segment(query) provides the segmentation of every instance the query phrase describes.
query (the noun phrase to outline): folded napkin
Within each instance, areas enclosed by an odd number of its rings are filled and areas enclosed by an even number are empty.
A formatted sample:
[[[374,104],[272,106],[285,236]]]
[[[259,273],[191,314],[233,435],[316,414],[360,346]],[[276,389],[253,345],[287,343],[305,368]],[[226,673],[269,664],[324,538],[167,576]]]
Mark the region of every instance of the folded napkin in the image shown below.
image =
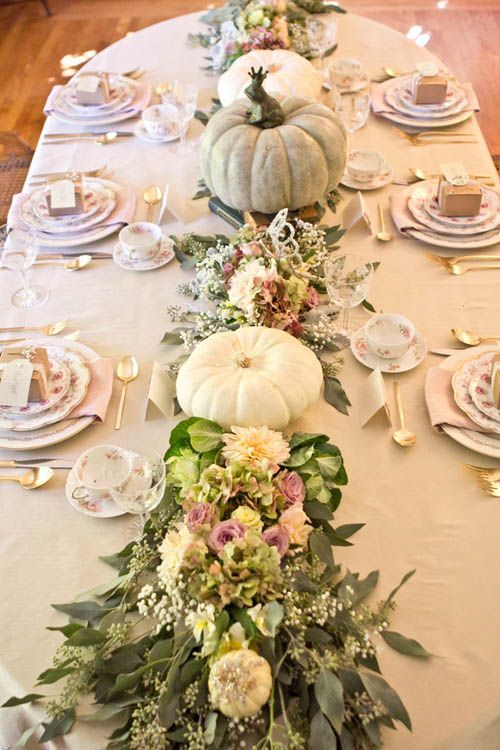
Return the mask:
[[[111,396],[113,383],[113,361],[109,358],[97,358],[86,363],[90,373],[90,383],[84,400],[72,410],[67,419],[89,416],[95,416],[102,421],[104,421]]]
[[[142,83],[136,84],[136,93],[132,102],[124,109],[105,114],[96,109],[95,116],[95,120],[100,120],[104,125],[108,118],[120,113],[127,113],[131,117],[142,114],[142,111],[148,106],[151,96],[151,91],[149,86]],[[61,85],[55,85],[51,91],[45,103],[43,111],[46,116],[54,115],[60,112],[67,119],[71,119],[71,112],[65,110],[61,111],[58,105],[59,98],[65,86]],[[84,118],[76,116],[75,120],[75,124],[90,124],[86,119],[94,120],[91,118]],[[90,106],[89,112],[93,111]],[[75,115],[80,114],[75,111]]]
[[[116,193],[117,201],[113,212],[100,223],[88,228],[86,231],[92,231],[97,228],[115,225],[126,225],[134,220],[136,201],[135,193],[129,188],[123,187]],[[7,226],[10,228],[26,228],[26,224],[22,217],[22,206],[26,200],[30,197],[31,193],[20,193],[13,196],[7,219]],[[66,236],[65,234],[52,234],[48,231],[38,231],[38,235],[43,245],[43,235],[54,238],[58,237],[62,238]]]
[[[425,230],[429,231],[429,229],[415,219],[408,207],[408,201],[413,189],[416,189],[414,184],[398,192],[391,194],[389,199],[392,218],[399,232],[402,234],[408,229]],[[446,231],[443,226],[443,235]]]
[[[453,372],[438,366],[430,369],[427,373],[425,385],[425,399],[432,426],[440,431],[442,423],[483,433],[489,433],[487,429],[473,422],[456,404],[453,395],[452,382]]]
[[[394,109],[386,100],[384,94],[385,88],[384,84],[372,84],[371,91],[371,103],[372,109],[375,114],[396,114],[414,119],[417,125],[420,118],[415,115],[413,117],[408,113],[404,113]],[[479,111],[479,103],[471,83],[459,84],[466,94],[467,104],[462,111]],[[440,122],[438,118],[431,118],[436,119],[436,123]],[[447,116],[443,112],[443,117]]]

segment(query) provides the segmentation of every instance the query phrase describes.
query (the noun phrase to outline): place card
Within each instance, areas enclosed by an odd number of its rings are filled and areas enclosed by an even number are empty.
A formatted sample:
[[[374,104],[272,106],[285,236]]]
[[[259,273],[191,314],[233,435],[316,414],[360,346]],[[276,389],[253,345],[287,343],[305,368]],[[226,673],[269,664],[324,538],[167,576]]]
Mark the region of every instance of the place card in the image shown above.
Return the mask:
[[[371,217],[369,211],[368,206],[361,192],[358,191],[345,208],[342,215],[342,227],[346,230],[350,229],[361,221],[365,223],[371,234],[373,234]]]
[[[33,371],[33,366],[29,360],[24,358],[18,358],[7,364],[4,364],[1,370],[0,391],[0,404],[7,406],[25,407],[28,402],[30,388]]]
[[[16,348],[4,349],[0,357],[0,370],[15,361],[17,362],[25,360],[29,362],[31,366],[31,379],[28,397],[28,401],[41,401],[47,397],[48,381],[50,374],[50,366],[47,354],[47,350],[41,347],[25,347],[23,348]]]
[[[80,74],[76,80],[75,91],[77,102],[82,105],[99,105],[107,103],[110,99],[110,95],[108,78],[106,74]]]
[[[412,92],[414,97],[415,103],[420,105],[437,104],[443,103],[446,99],[448,83],[446,76],[439,73],[439,69],[437,63],[433,61],[426,61],[415,64],[417,72],[413,75],[412,84]]]
[[[378,412],[384,412],[390,427],[392,425],[389,407],[387,401],[384,379],[380,369],[376,367],[370,375],[365,383],[361,385],[358,391],[358,406],[360,422],[361,427],[364,427]]]
[[[166,370],[165,366],[154,360],[148,391],[145,420],[161,417],[170,417],[172,413],[173,402],[175,395],[175,383]]]
[[[50,216],[61,216],[78,214],[83,212],[84,208],[83,195],[84,195],[82,178],[79,174],[75,173],[73,177],[65,177],[49,178],[47,182],[46,197],[48,212]]]

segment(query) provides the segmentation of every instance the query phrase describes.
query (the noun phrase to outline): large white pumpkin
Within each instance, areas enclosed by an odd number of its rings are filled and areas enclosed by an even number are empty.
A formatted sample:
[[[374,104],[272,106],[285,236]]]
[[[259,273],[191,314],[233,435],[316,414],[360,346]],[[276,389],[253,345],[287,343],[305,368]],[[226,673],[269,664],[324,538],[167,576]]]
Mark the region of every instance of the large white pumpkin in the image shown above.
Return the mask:
[[[225,73],[221,75],[218,85],[218,96],[223,106],[227,106],[236,100],[245,97],[245,90],[249,82],[248,73],[252,67],[256,69],[262,67],[269,72],[263,87],[271,95],[290,96],[295,95],[314,98],[319,98],[322,86],[320,73],[309,61],[294,52],[283,50],[255,50],[238,58]]]
[[[242,327],[235,331],[221,332],[214,334],[200,343],[180,369],[177,380],[177,399],[184,412],[189,416],[203,417],[217,422],[228,430],[234,425],[246,427],[267,425],[271,429],[282,430],[291,422],[299,418],[306,409],[319,398],[323,377],[322,368],[315,354],[289,334],[279,329],[263,327]]]

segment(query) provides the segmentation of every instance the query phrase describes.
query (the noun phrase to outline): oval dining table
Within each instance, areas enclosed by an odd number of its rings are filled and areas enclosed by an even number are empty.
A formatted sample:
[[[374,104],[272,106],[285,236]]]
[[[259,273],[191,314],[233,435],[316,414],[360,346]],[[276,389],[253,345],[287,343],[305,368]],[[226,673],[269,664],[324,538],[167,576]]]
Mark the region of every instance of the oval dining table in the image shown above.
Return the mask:
[[[385,676],[400,694],[412,717],[413,730],[384,731],[385,750],[498,750],[500,733],[498,705],[500,593],[499,501],[482,493],[462,469],[465,462],[494,467],[495,460],[473,453],[431,427],[423,397],[426,370],[442,361],[430,352],[419,367],[403,374],[385,376],[393,416],[392,381],[398,376],[405,403],[407,424],[417,435],[417,445],[408,451],[395,444],[387,425],[376,419],[360,428],[358,391],[371,373],[346,350],[340,378],[353,404],[350,416],[343,416],[320,399],[293,428],[326,434],[343,450],[349,477],[335,523],[366,523],[349,547],[335,548],[336,561],[363,576],[372,569],[381,570],[377,598],[385,596],[409,569],[417,572],[399,594],[391,628],[421,641],[434,657],[416,660],[384,648],[380,657]],[[100,520],[77,513],[65,499],[65,472],[59,472],[46,488],[26,493],[20,486],[0,485],[1,536],[0,699],[32,692],[38,674],[48,667],[61,635],[45,629],[66,622],[50,605],[68,601],[114,576],[99,557],[119,550],[133,534],[131,515]],[[15,273],[0,273],[0,319],[3,325],[43,324],[64,318],[81,331],[81,341],[116,364],[124,354],[134,354],[140,366],[139,378],[131,383],[121,431],[113,430],[120,384],[116,379],[106,422],[96,422],[72,439],[36,453],[73,462],[83,450],[100,443],[164,452],[177,417],[145,419],[148,384],[154,360],[164,363],[181,352],[160,342],[169,325],[166,308],[185,301],[177,288],[193,276],[175,262],[148,273],[127,272],[108,259],[71,274],[61,268],[33,266],[30,277],[50,289],[50,301],[37,311],[19,312],[9,305],[10,294],[17,286]],[[432,347],[454,346],[449,330],[456,325],[488,333],[499,320],[497,271],[453,277],[426,258],[427,245],[395,234],[392,242],[380,244],[362,223],[352,228],[341,241],[341,248],[380,263],[368,298],[377,310],[399,312],[411,319]],[[230,235],[233,230],[208,210],[207,200],[191,201],[199,179],[196,149],[183,158],[168,145],[151,145],[135,137],[103,147],[93,143],[38,144],[29,174],[70,168],[92,169],[105,164],[114,181],[133,188],[137,196],[136,219],[147,216],[141,196],[148,185],[170,185],[177,220],[167,213],[163,231],[169,234],[222,232]],[[162,22],[125,37],[97,55],[86,68],[119,71],[141,66],[150,85],[177,79],[199,85],[201,107],[208,110],[218,79],[202,70],[206,50],[188,46],[187,35],[202,30],[197,13]],[[367,125],[350,137],[351,146],[377,148],[399,176],[407,175],[410,165],[435,172],[441,163],[459,160],[474,173],[494,174],[494,167],[474,115],[461,129],[477,134],[477,143],[414,146],[396,133],[389,121],[370,115]],[[387,65],[405,72],[433,55],[396,31],[350,13],[338,17],[338,56],[356,56],[373,78]],[[0,749],[8,750],[42,713],[38,707],[23,706],[0,711]],[[113,723],[83,724],[48,747],[76,750],[101,750]],[[388,198],[399,186],[392,184],[364,196],[376,223],[378,202],[383,204],[388,222]],[[111,253],[117,240],[116,234],[87,247]],[[72,129],[48,117],[42,134]],[[204,126],[193,120],[187,133],[191,141],[200,137]],[[358,307],[352,315],[360,327],[370,314]],[[339,213],[355,192],[343,188]],[[29,454],[0,451],[0,458],[28,458]],[[340,219],[329,211],[325,220],[334,225]],[[117,129],[132,130],[134,122],[125,121]]]

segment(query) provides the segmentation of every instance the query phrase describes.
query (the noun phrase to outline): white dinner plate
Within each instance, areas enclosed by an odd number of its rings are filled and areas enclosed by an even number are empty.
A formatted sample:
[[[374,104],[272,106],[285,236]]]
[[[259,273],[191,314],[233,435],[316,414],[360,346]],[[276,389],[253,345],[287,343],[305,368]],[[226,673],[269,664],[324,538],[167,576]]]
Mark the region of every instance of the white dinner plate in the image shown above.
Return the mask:
[[[444,235],[432,234],[430,229],[428,233],[424,230],[408,229],[404,232],[405,236],[412,237],[422,242],[437,247],[451,249],[470,250],[474,251],[500,243],[500,226],[497,230],[493,230],[483,235],[474,235],[467,239],[452,238]]]
[[[64,235],[65,239],[73,235],[77,235],[102,223],[113,211],[116,205],[116,196],[114,191],[102,184],[104,181],[99,178],[95,178],[88,183],[93,190],[86,191],[86,195],[92,203],[91,208],[83,214],[69,217],[61,216],[58,223],[48,221],[44,218],[39,218],[42,211],[42,203],[45,204],[44,189],[35,189],[22,206],[22,215],[25,222],[36,229],[50,235]]]
[[[60,100],[65,112],[69,114],[80,115],[84,117],[99,117],[103,114],[108,114],[119,109],[123,109],[131,103],[135,95],[136,89],[132,81],[122,77],[110,76],[110,94],[111,100],[106,103],[95,105],[83,105],[78,103],[76,91],[76,77],[62,91]]]
[[[500,435],[500,423],[495,419],[481,411],[475,404],[470,392],[470,386],[471,380],[480,376],[482,369],[484,372],[484,360],[487,356],[487,353],[480,355],[474,354],[467,360],[459,365],[452,378],[452,387],[455,402],[459,407],[472,421],[490,432]],[[490,354],[490,361],[496,352]]]
[[[421,128],[437,128],[446,127],[458,124],[470,118],[473,113],[472,108],[453,115],[436,120],[432,118],[426,119],[409,115],[394,111],[377,112],[376,114],[398,124]],[[388,81],[379,85],[385,88],[393,82]]]
[[[411,192],[408,202],[408,208],[418,222],[436,232],[447,236],[456,235],[460,237],[471,236],[476,236],[479,240],[481,232],[487,232],[496,229],[500,224],[500,212],[495,211],[491,215],[491,207],[493,205],[492,201],[485,200],[481,210],[483,221],[480,225],[473,226],[459,225],[445,225],[429,214],[425,206],[433,200],[436,193],[437,182],[422,182],[417,184]],[[486,217],[492,215],[490,219]]]
[[[36,415],[48,410],[54,406],[65,396],[69,389],[71,376],[70,371],[66,364],[58,358],[48,357],[50,372],[48,380],[46,398],[40,401],[29,401],[26,406],[22,407],[16,406],[0,406],[0,416],[6,416],[17,415],[21,416]]]
[[[495,191],[481,185],[482,195],[482,200],[479,214],[475,216],[463,217],[449,217],[445,216],[440,212],[439,208],[437,192],[438,183],[435,183],[435,190],[430,189],[427,194],[424,204],[425,209],[430,216],[440,222],[441,224],[456,228],[459,227],[479,227],[476,231],[482,231],[482,225],[494,217],[497,213],[499,209],[499,202],[498,195]]]
[[[148,93],[148,97],[142,106],[145,108],[149,101],[151,92],[150,88],[145,84],[139,84],[136,82],[131,82],[134,86],[135,90],[133,99],[128,105],[115,111],[108,113],[104,112],[91,117],[80,115],[71,110],[64,101],[60,94],[53,108],[50,113],[54,118],[66,124],[80,126],[85,125],[91,127],[111,124],[135,117],[141,114],[134,105],[142,86]]]
[[[423,119],[428,119],[434,121],[438,121],[446,117],[449,117],[464,111],[464,108],[468,106],[467,98],[464,91],[455,87],[455,96],[452,101],[448,101],[445,105],[415,105],[412,100],[412,95],[406,83],[398,83],[395,79],[389,83],[384,92],[384,95],[387,102],[395,111],[401,114],[415,119],[419,122]]]

